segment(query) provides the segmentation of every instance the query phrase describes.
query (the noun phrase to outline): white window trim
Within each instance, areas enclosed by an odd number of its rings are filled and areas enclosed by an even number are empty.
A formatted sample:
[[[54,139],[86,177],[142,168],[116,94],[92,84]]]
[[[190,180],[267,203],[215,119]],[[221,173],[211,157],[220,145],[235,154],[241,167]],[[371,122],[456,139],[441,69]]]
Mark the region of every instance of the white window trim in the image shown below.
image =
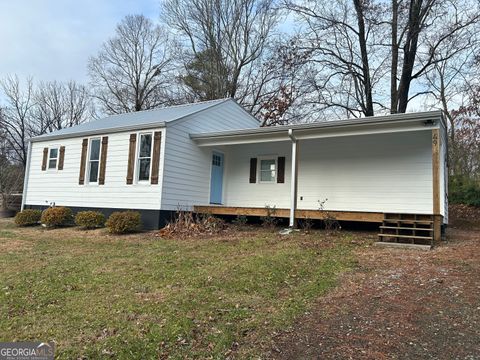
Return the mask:
[[[138,132],[137,135],[136,154],[135,159],[135,172],[134,170],[135,178],[135,183],[141,185],[151,185],[152,168],[153,160],[154,137],[154,132],[150,131],[145,131],[141,132]],[[140,156],[139,158],[140,153],[141,137],[143,135],[151,135],[151,139],[150,160],[149,179],[147,180],[139,180],[139,172],[140,168],[139,164]]]
[[[92,137],[88,139],[87,160],[87,168],[85,176],[86,176],[85,183],[88,185],[94,186],[98,186],[99,185],[100,165],[101,160],[102,142],[102,138],[100,137]],[[91,144],[93,140],[100,140],[99,156],[98,163],[98,168],[97,181],[95,182],[91,182],[90,179],[90,165],[91,159],[90,161],[91,149]]]
[[[261,156],[257,157],[258,159],[257,173],[258,179],[258,183],[261,184],[272,184],[277,183],[278,171],[278,156],[271,155],[269,156]],[[261,168],[261,164],[262,160],[273,160],[275,163],[275,176],[273,180],[271,181],[262,181],[261,178],[261,172],[262,172]]]
[[[60,146],[58,145],[48,146],[48,152],[47,167],[47,171],[54,172],[55,172],[58,170],[58,166],[60,154]],[[56,149],[57,151],[57,156],[56,158],[51,158],[50,155],[52,149]],[[50,160],[52,160],[55,159],[56,161],[56,163],[55,168],[49,168]]]

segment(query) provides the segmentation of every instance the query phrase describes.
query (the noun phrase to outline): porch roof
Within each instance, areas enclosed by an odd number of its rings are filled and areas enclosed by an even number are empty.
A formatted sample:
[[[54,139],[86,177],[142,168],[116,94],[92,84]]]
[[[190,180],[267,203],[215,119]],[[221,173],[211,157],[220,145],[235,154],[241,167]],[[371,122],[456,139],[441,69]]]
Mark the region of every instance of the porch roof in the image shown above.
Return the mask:
[[[290,141],[290,137],[289,132],[293,134],[296,139],[309,139],[381,133],[391,133],[398,132],[430,130],[441,126],[445,126],[443,116],[441,111],[423,112],[386,115],[355,119],[338,120],[257,128],[225,131],[219,132],[197,133],[190,134],[190,138],[194,140],[199,146],[213,146],[243,144],[264,142],[285,141]]]

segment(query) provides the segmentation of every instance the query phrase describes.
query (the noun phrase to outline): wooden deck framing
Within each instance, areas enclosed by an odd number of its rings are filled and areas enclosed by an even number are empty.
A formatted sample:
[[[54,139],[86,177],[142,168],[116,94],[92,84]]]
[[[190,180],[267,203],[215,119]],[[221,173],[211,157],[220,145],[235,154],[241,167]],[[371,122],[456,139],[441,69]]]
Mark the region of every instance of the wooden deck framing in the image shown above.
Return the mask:
[[[323,219],[330,216],[340,221],[349,221],[368,222],[381,223],[384,218],[384,214],[379,212],[366,212],[344,211],[332,211],[310,210],[305,210],[297,209],[295,212],[295,217],[299,219],[303,219],[307,218],[312,219]],[[210,206],[205,206],[194,206],[194,211],[200,213],[206,213],[214,215],[233,215],[256,216],[266,216],[268,212],[267,208],[246,207]],[[289,218],[290,213],[290,209],[286,208],[279,208],[274,210],[273,217]]]

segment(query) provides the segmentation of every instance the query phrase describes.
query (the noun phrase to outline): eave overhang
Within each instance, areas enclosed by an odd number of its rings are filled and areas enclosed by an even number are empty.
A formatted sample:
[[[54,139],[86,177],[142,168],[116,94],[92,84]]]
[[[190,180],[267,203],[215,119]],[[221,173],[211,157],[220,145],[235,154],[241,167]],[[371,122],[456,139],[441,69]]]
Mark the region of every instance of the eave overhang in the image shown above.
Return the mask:
[[[190,134],[190,138],[194,140],[199,146],[217,146],[269,142],[286,141],[290,141],[289,130],[293,131],[296,139],[300,140],[343,136],[388,133],[429,130],[445,125],[443,116],[441,111],[433,111],[429,112],[400,114],[365,118],[289,125],[217,132]]]
[[[77,132],[68,134],[59,134],[57,135],[53,133],[52,135],[47,134],[31,138],[30,141],[33,142],[39,142],[56,140],[63,139],[101,135],[132,131],[139,131],[160,128],[165,128],[165,122],[155,122],[153,123],[149,123],[138,125],[132,125],[120,127],[108,128],[103,128],[91,130]]]

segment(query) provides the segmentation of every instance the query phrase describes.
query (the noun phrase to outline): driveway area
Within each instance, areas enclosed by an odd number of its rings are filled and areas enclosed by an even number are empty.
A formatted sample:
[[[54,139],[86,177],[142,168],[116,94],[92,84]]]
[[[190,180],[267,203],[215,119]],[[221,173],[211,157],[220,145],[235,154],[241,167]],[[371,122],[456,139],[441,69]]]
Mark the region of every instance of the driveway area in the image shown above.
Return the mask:
[[[461,221],[461,228],[451,227],[448,231],[447,241],[430,252],[421,252],[413,250],[385,249],[366,247],[357,250],[357,269],[342,275],[339,286],[318,301],[312,309],[297,320],[294,326],[273,337],[271,348],[267,352],[269,358],[284,359],[304,358],[331,359],[480,359],[480,239],[479,218],[475,216],[467,222]]]

